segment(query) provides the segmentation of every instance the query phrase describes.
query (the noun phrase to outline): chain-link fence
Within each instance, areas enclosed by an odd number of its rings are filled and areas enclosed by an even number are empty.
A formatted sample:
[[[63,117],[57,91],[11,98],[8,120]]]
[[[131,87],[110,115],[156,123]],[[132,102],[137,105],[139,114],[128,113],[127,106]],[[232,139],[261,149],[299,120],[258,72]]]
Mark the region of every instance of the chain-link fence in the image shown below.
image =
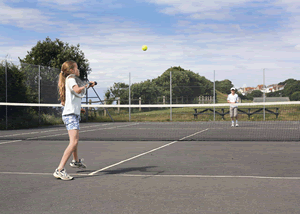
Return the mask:
[[[203,76],[194,72],[173,68],[176,70],[166,71],[162,75],[152,79],[146,79],[138,74],[133,75],[119,72],[114,75],[112,74],[108,75],[102,74],[101,77],[94,75],[95,80],[101,82],[94,89],[90,89],[82,102],[86,104],[112,104],[121,105],[125,104],[139,105],[170,104],[174,105],[179,104],[202,104],[227,103],[227,97],[233,84],[230,80],[213,81],[216,79],[213,70],[210,75],[214,77],[210,80]],[[60,69],[37,65],[15,62],[5,60],[0,63],[0,82],[3,87],[0,88],[0,102],[50,104],[59,104],[58,84]],[[258,85],[251,87],[238,87],[236,91],[240,94],[241,102],[251,102],[255,101],[254,97],[261,97],[263,102],[267,102],[271,99],[278,101],[287,101],[289,94],[294,93],[293,100],[300,99],[300,91],[294,90],[296,88],[297,78],[293,72],[280,71],[285,74],[282,78],[271,80],[269,71],[265,82],[263,78],[257,81]],[[10,111],[10,106],[5,108],[1,107],[1,117],[3,121],[9,115],[17,116]],[[57,114],[57,109],[48,108],[46,113],[38,107],[38,115],[49,113]],[[96,96],[97,88],[106,86],[106,91],[101,94]],[[89,113],[88,110],[83,119],[88,122]],[[131,108],[129,108],[129,121]],[[264,69],[259,73],[264,74]],[[233,80],[238,77],[233,75]],[[254,92],[258,93],[250,97]],[[289,87],[294,84],[296,87]],[[105,79],[106,76],[111,79]],[[121,73],[122,79],[119,78]]]

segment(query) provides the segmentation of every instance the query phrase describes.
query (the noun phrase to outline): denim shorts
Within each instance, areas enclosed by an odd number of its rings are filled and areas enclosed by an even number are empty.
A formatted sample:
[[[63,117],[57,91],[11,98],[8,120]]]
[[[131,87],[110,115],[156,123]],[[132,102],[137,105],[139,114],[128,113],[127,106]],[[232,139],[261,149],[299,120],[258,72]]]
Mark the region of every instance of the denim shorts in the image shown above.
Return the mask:
[[[80,115],[71,114],[69,115],[63,115],[62,118],[63,121],[66,126],[66,129],[69,130],[73,130],[75,129],[80,130],[80,128],[79,123],[81,119]]]

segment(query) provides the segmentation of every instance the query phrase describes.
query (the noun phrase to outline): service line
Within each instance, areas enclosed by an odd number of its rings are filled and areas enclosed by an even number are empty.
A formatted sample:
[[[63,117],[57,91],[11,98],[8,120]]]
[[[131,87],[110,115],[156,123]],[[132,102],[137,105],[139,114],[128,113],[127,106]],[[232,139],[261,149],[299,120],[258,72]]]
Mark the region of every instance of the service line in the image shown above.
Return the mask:
[[[111,165],[98,170],[91,173],[88,175],[93,175],[97,173],[113,167],[129,161],[145,155],[153,152],[163,148],[171,145],[178,142],[179,141],[181,141],[189,137],[191,137],[197,134],[207,131],[209,129],[205,129],[190,135],[182,138],[177,141],[174,141],[159,147],[146,152],[140,154],[135,156],[122,161],[116,163]]]

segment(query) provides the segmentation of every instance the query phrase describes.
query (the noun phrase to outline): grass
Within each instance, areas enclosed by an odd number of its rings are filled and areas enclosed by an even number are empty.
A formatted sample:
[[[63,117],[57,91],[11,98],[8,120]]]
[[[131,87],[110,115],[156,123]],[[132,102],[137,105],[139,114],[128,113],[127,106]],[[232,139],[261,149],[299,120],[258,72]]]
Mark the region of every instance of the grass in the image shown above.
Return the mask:
[[[216,97],[217,103],[227,103],[227,96],[229,95],[221,93],[220,91],[216,90]]]
[[[142,122],[166,122],[170,121],[170,109],[168,108],[160,109],[154,108],[150,111],[144,108],[141,112],[137,109],[132,109],[131,117],[131,121]],[[214,119],[212,114],[204,114],[198,115],[198,119],[194,119],[194,108],[172,108],[172,121],[188,122],[207,121],[213,121]],[[296,105],[291,105],[287,106],[279,106],[279,115],[277,120],[275,114],[269,114],[267,111],[264,118],[268,121],[272,121],[276,120],[281,121],[295,121],[299,120],[299,113],[300,107]],[[110,108],[109,111],[114,120],[122,122],[125,121],[129,121],[129,115],[128,110],[121,109],[119,113],[116,108]],[[111,121],[108,116],[103,116],[103,110],[97,110],[90,114],[89,121],[95,121],[104,122]],[[239,121],[263,121],[263,114],[261,111],[260,114],[255,114],[248,118],[248,115],[246,115],[239,113]],[[216,90],[217,95],[217,99],[218,103],[227,103],[227,94],[224,94]],[[216,114],[216,121],[224,121],[221,116]],[[225,121],[231,120],[229,115],[225,115]],[[198,108],[198,113],[201,109],[203,110],[205,108]],[[262,108],[264,106],[255,106],[258,108]],[[246,107],[241,107],[241,109],[246,109]],[[244,100],[243,103],[248,102]]]
[[[170,108],[160,109],[156,109],[156,108],[151,111],[145,110],[139,112],[138,109],[133,109],[131,115],[131,121],[140,122],[165,122],[170,121]],[[172,108],[172,121],[185,122],[209,121],[213,121],[213,115],[205,114],[198,115],[198,119],[194,119],[194,108]],[[279,115],[277,120],[275,114],[270,114],[266,111],[265,117],[267,121],[295,121],[299,120],[300,112],[300,106],[296,105],[291,105],[287,106],[279,106]],[[119,114],[118,111],[114,109],[108,109],[111,115],[115,121],[129,121],[129,115],[128,110],[121,110]],[[261,111],[260,114],[255,114],[248,118],[248,115],[246,115],[239,113],[239,121],[263,121],[263,114]],[[111,121],[108,116],[103,116],[103,110],[92,113],[94,116],[89,117],[89,121]],[[216,114],[216,121],[224,121],[222,117]],[[225,122],[230,120],[228,113],[225,117]],[[262,106],[257,106],[258,108],[262,108]],[[198,113],[199,111],[204,108],[199,108]],[[245,109],[244,107],[240,109]]]

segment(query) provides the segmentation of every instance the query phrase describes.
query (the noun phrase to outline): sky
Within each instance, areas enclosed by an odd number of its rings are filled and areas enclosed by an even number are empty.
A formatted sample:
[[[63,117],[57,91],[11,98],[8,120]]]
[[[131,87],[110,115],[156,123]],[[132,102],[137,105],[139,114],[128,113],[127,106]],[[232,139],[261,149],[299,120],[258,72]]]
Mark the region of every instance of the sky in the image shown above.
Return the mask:
[[[131,83],[140,82],[157,77],[170,67],[177,66],[190,70],[213,81],[215,72],[215,80],[220,81],[226,79],[231,80],[235,87],[256,86],[263,83],[263,69],[265,69],[265,85],[275,84],[290,78],[299,79],[300,37],[300,0],[228,0],[224,1],[216,0],[100,0],[30,0],[26,1],[16,0],[0,0],[0,59],[4,59],[8,54],[10,60],[17,61],[18,57],[23,58],[38,41],[42,41],[49,37],[53,40],[57,38],[72,45],[79,44],[86,57],[89,61],[92,72],[88,79],[98,81],[98,91],[113,85],[114,81],[129,83],[129,71],[131,75]],[[142,51],[143,44],[148,46],[148,51]]]

